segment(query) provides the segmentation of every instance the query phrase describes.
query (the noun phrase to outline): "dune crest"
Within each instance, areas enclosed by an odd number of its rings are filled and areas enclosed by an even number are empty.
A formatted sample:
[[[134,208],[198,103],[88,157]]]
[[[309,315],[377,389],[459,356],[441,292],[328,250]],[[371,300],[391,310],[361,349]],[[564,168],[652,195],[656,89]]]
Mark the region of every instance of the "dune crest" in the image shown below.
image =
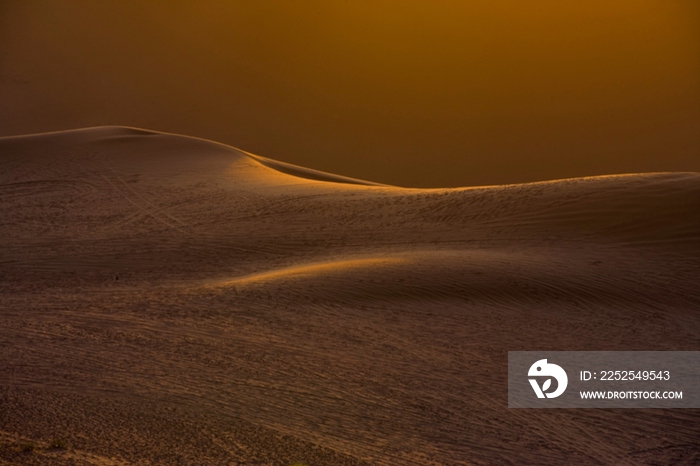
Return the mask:
[[[286,280],[298,278],[312,279],[318,278],[323,274],[341,273],[359,269],[378,268],[390,264],[395,264],[402,261],[400,259],[387,257],[383,258],[374,258],[352,259],[319,262],[276,269],[244,276],[232,279],[228,279],[217,281],[208,285],[213,287],[242,286],[274,282],[280,280]]]

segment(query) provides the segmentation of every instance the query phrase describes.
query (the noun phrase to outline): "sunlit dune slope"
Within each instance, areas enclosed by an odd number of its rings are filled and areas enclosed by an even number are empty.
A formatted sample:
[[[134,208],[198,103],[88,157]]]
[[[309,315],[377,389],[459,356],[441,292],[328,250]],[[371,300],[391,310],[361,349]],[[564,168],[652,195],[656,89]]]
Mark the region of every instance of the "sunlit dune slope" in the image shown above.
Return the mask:
[[[109,127],[0,139],[2,210],[13,221],[2,223],[3,235],[14,246],[7,260],[17,253],[20,264],[79,266],[132,270],[156,266],[159,260],[199,258],[216,251],[216,260],[251,258],[255,254],[273,261],[286,257],[297,260],[356,253],[372,254],[372,250],[413,252],[424,249],[460,249],[500,245],[557,246],[580,249],[587,243],[602,245],[662,244],[666,247],[697,248],[700,229],[699,203],[700,176],[691,172],[610,176],[495,187],[424,190],[377,186],[314,171],[309,180],[306,169],[285,167],[286,174],[271,168],[277,165],[233,148],[198,139],[121,127]],[[189,272],[183,267],[174,273]]]
[[[380,185],[285,164],[210,141],[125,127],[100,127],[0,139],[0,462],[126,464],[137,462],[201,464],[287,464],[300,460],[310,465],[633,464],[691,464],[698,459],[698,413],[693,410],[509,410],[506,406],[506,362],[508,350],[700,350],[700,173],[630,174],[501,186],[442,189],[413,189]],[[18,441],[32,439],[42,446],[58,435],[69,439],[73,449],[63,453],[40,449],[31,454],[18,453]]]

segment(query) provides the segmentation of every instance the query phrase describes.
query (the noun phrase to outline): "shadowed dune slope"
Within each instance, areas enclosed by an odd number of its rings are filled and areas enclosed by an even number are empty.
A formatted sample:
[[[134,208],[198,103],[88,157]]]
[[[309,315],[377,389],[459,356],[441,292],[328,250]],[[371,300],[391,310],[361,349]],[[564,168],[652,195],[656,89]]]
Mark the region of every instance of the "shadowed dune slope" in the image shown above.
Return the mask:
[[[102,127],[0,139],[0,464],[123,464],[142,463],[311,465],[634,464],[696,464],[700,459],[697,410],[509,410],[506,406],[507,350],[700,350],[700,175],[696,173],[629,174],[516,185],[446,189],[414,189],[386,186],[288,165],[210,141],[125,127]],[[58,436],[72,444],[68,451],[49,450],[48,443]],[[38,447],[33,453],[19,452],[20,443],[32,440]]]

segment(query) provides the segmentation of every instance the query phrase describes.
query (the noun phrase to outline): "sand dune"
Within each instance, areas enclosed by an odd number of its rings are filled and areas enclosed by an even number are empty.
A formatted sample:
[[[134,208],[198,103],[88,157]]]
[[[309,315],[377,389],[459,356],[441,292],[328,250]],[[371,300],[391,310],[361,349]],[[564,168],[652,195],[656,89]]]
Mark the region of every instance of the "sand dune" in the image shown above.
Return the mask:
[[[699,464],[700,414],[695,410],[508,410],[506,391],[508,350],[700,350],[700,173],[632,174],[503,186],[450,189],[411,189],[380,185],[285,164],[205,140],[124,127],[101,127],[0,139],[0,464],[198,464],[287,465],[295,461],[318,465],[627,464]],[[46,448],[53,438],[64,438],[72,445],[68,451]],[[32,440],[39,447],[33,452],[18,452],[20,443]]]

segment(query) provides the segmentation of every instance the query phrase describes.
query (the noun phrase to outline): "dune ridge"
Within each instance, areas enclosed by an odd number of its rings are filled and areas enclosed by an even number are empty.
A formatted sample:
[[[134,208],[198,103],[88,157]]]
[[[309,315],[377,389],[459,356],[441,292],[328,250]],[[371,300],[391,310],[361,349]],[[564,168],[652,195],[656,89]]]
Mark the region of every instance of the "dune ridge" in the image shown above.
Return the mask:
[[[637,464],[694,464],[700,460],[697,410],[508,410],[505,394],[507,350],[700,350],[700,173],[651,173],[604,176],[502,186],[426,189],[387,186],[296,167],[202,139],[125,127],[99,127],[0,139],[0,462],[32,464],[288,464],[298,460],[310,465]],[[41,447],[60,435],[72,444],[69,451],[18,452],[19,442],[32,439]]]

